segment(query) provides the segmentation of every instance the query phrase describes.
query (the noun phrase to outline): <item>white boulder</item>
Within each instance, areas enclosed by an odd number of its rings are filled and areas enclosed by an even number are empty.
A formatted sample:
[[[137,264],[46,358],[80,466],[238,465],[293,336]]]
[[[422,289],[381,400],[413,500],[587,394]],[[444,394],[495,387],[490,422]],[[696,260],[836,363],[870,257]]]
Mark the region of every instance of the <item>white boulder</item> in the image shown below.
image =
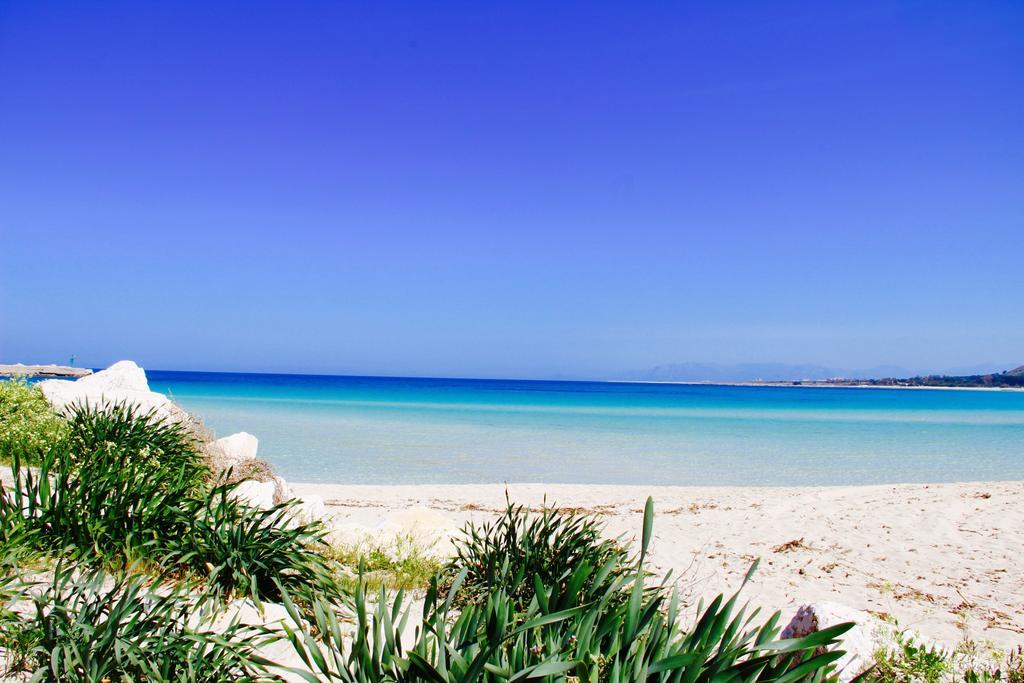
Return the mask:
[[[232,494],[234,498],[243,502],[253,507],[265,510],[272,508],[275,504],[275,493],[276,485],[274,481],[267,481],[263,482],[254,480],[247,480],[240,483],[233,489]]]
[[[827,602],[819,602],[800,606],[789,623],[782,632],[782,638],[799,638],[845,622],[852,622],[856,625],[840,637],[841,641],[837,648],[845,652],[844,656],[835,662],[839,683],[847,683],[874,665],[874,654],[884,642],[884,630],[880,621],[868,613],[835,603]]]
[[[179,421],[187,418],[186,414],[164,395],[150,390],[143,369],[131,361],[120,361],[106,369],[73,381],[56,379],[39,382],[38,386],[55,410],[62,411],[76,405],[102,406],[123,403],[134,406],[143,413],[153,413],[159,419]]]
[[[216,440],[214,443],[226,459],[236,462],[255,459],[257,457],[258,443],[258,438],[246,432],[240,432]]]
[[[124,360],[115,363],[104,370],[81,378],[75,384],[85,387],[98,389],[102,391],[114,391],[123,390],[145,392],[149,392],[150,388],[144,370],[131,360]]]
[[[327,519],[328,515],[325,503],[322,497],[314,495],[308,495],[300,499],[296,511],[296,515],[302,522],[310,522]]]

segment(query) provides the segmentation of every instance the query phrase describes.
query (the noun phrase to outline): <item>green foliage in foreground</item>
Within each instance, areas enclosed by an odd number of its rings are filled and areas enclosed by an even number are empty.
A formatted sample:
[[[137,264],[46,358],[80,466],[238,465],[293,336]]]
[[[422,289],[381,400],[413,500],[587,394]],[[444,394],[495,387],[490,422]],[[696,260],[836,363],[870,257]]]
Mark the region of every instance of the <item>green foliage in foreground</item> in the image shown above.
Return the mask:
[[[67,422],[52,409],[39,388],[29,384],[23,379],[0,380],[0,464],[10,463],[15,451],[30,462],[37,462],[50,447],[64,439],[68,432]]]
[[[7,674],[25,673],[34,681],[70,682],[111,680],[165,682],[207,682],[264,678],[267,661],[256,654],[254,649],[267,639],[260,630],[230,622],[216,633],[210,630],[208,616],[203,613],[203,604],[181,588],[163,587],[161,591],[150,590],[139,577],[114,579],[102,573],[83,573],[58,565],[46,586],[37,591],[25,590],[20,597],[30,605],[28,618],[15,618],[10,612],[0,616],[0,647],[7,651]]]
[[[206,472],[197,448],[178,427],[121,406],[74,409],[69,420],[73,428],[69,437],[50,447],[35,470],[23,466],[20,452],[13,452],[14,484],[9,491],[0,486],[0,548],[19,546],[116,572],[130,566],[204,580],[211,592],[219,596],[249,595],[257,600],[280,598],[280,584],[302,599],[319,596],[337,600],[343,596],[329,561],[314,549],[323,543],[324,530],[320,524],[300,524],[293,518],[294,501],[267,511],[253,509],[229,496],[232,486],[211,486],[205,483]]]
[[[150,468],[159,471],[165,476],[171,473],[176,481],[175,486],[179,493],[196,493],[208,482],[211,476],[195,436],[183,424],[159,417],[152,413],[142,413],[135,407],[123,401],[96,407],[87,404],[73,406],[66,412],[69,429],[67,450],[60,454],[88,468],[98,452],[110,452],[139,470]]]
[[[490,587],[486,600],[475,599],[456,610],[459,592],[472,589],[466,584],[471,568],[463,566],[443,599],[435,584],[428,593],[415,642],[402,644],[401,634],[411,616],[403,608],[403,592],[390,602],[382,589],[371,612],[361,586],[356,594],[357,621],[354,639],[345,636],[334,611],[324,602],[314,606],[316,637],[289,629],[293,645],[316,675],[305,675],[309,681],[430,681],[437,683],[509,682],[536,679],[573,682],[669,681],[690,683],[775,681],[781,683],[828,680],[831,665],[842,652],[818,652],[818,648],[832,646],[852,624],[843,624],[800,639],[778,641],[778,612],[761,626],[755,623],[758,612],[737,606],[737,597],[726,600],[721,596],[702,609],[692,629],[682,628],[678,596],[662,587],[644,588],[643,561],[651,535],[653,504],[648,500],[641,553],[634,566],[606,581],[589,583],[581,578],[602,569],[583,558],[578,568],[564,565],[552,568],[558,578],[567,573],[577,578],[564,582],[532,581],[535,591],[524,610],[518,607],[528,588],[516,599],[499,585]],[[513,522],[526,522],[523,508],[508,509]],[[495,536],[493,548],[500,549],[500,539]],[[480,539],[479,534],[470,536],[470,543]],[[289,603],[294,619],[299,614]],[[554,536],[558,528],[546,527]]]
[[[589,592],[597,592],[630,570],[627,551],[619,543],[602,537],[603,526],[593,517],[546,506],[539,514],[532,515],[523,507],[508,503],[505,511],[497,520],[477,526],[471,522],[464,528],[454,556],[446,565],[441,590],[449,589],[459,572],[466,571],[465,580],[456,595],[457,604],[485,602],[498,587],[506,592],[519,611],[525,609],[538,591],[537,585],[546,587],[553,600],[568,607],[577,605],[566,603],[562,598],[571,593],[583,599]]]

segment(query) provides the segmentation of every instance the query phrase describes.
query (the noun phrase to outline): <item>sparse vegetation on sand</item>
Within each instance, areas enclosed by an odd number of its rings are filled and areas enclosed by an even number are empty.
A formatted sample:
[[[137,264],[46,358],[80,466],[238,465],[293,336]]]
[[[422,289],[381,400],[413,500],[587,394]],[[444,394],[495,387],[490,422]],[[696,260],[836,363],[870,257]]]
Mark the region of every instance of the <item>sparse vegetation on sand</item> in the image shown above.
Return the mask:
[[[435,553],[413,534],[407,533],[398,536],[390,542],[378,542],[368,538],[359,543],[333,544],[323,550],[324,555],[338,563],[343,573],[341,580],[346,589],[352,594],[361,583],[364,590],[376,591],[383,587],[389,591],[425,591],[443,566]]]
[[[964,638],[956,648],[948,650],[934,644],[925,643],[902,631],[897,630],[891,643],[879,648],[874,655],[874,666],[865,676],[866,680],[882,683],[1024,683],[1024,651],[1021,646],[1007,653],[974,641],[964,634]]]

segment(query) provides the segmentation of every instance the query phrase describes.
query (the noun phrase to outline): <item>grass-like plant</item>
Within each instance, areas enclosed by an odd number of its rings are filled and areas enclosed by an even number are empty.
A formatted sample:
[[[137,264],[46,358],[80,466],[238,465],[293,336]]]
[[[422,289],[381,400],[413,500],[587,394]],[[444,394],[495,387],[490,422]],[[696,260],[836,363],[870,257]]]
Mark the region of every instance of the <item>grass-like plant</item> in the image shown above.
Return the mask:
[[[533,582],[537,592],[525,608],[499,585],[490,586],[486,599],[465,603],[459,611],[455,602],[472,569],[463,567],[442,599],[436,581],[428,595],[413,642],[403,642],[401,635],[411,615],[402,607],[403,591],[389,602],[383,589],[370,612],[361,586],[356,594],[356,632],[353,638],[346,637],[333,610],[322,604],[315,605],[315,623],[320,639],[290,629],[287,636],[313,674],[305,674],[309,681],[430,681],[437,683],[543,680],[608,682],[645,681],[692,683],[773,681],[778,683],[817,682],[832,679],[831,666],[843,653],[829,650],[853,624],[842,624],[800,639],[778,640],[778,612],[763,624],[754,623],[759,612],[737,607],[737,595],[727,600],[720,596],[700,612],[695,625],[685,629],[680,621],[678,597],[663,587],[645,588],[643,565],[652,530],[654,504],[647,502],[641,551],[632,572],[599,584],[596,590],[585,588],[586,581]],[[565,595],[560,604],[575,606],[555,609],[555,590]],[[509,514],[524,516],[522,508],[514,508]],[[559,566],[557,577],[573,569]],[[624,589],[628,599],[618,599]]]
[[[182,516],[190,521],[178,535],[160,540],[164,565],[185,568],[193,575],[202,576],[214,594],[221,596],[243,595],[253,598],[258,603],[262,600],[280,600],[282,587],[307,602],[317,597],[333,602],[346,598],[334,565],[321,551],[327,548],[324,538],[326,531],[320,522],[304,523],[297,522],[296,501],[287,501],[268,510],[251,508],[231,496],[234,485],[225,484],[213,488],[204,498],[186,501],[182,506]]]
[[[113,577],[100,572],[83,572],[59,564],[46,584],[37,590],[25,589],[21,595],[24,613],[17,619],[8,618],[0,635],[0,645],[6,652],[7,675],[23,674],[32,681],[74,682],[85,681],[218,682],[232,680],[268,680],[267,661],[255,650],[267,637],[259,630],[233,621],[214,631],[200,625],[210,620],[203,612],[204,604],[181,587],[150,587],[139,577]]]
[[[207,485],[201,454],[181,428],[119,405],[100,409],[81,407],[72,414],[72,435],[51,447],[36,469],[24,466],[19,452],[13,452],[12,472],[15,484],[7,490],[0,484],[0,517],[5,523],[0,542],[25,546],[60,557],[73,558],[89,566],[120,570],[128,566],[147,567],[155,573],[177,572],[180,576],[201,577],[214,594],[226,598],[241,594],[260,600],[278,598],[278,581],[301,597],[317,595],[337,601],[343,593],[329,562],[315,548],[323,543],[324,530],[320,524],[301,524],[294,520],[294,502],[266,511],[254,509],[231,496],[232,485]]]
[[[0,465],[11,462],[13,452],[17,451],[22,459],[33,463],[38,461],[51,446],[65,438],[68,432],[68,423],[52,409],[39,388],[22,378],[0,381]]]
[[[69,454],[72,459],[89,467],[89,461],[100,451],[112,451],[119,454],[134,467],[150,467],[175,476],[197,490],[211,478],[201,447],[192,431],[183,424],[158,415],[155,411],[143,411],[129,402],[121,401],[95,406],[85,403],[73,405],[65,412],[69,428]]]
[[[12,533],[16,528],[31,536],[39,550],[59,555],[74,556],[93,565],[115,568],[152,557],[157,562],[159,540],[180,534],[187,524],[178,505],[192,492],[194,483],[189,474],[152,465],[147,458],[135,460],[132,453],[104,444],[85,457],[79,451],[73,457],[69,442],[64,442],[47,452],[37,470],[22,466],[20,456],[15,453],[12,468],[14,485],[0,496],[0,517],[10,520]]]
[[[564,599],[570,593],[582,599],[590,592],[601,590],[606,584],[632,569],[627,550],[619,542],[603,538],[603,525],[593,516],[546,506],[537,514],[530,514],[526,507],[508,503],[505,510],[496,520],[478,525],[471,522],[466,525],[457,541],[455,554],[446,565],[441,584],[442,591],[450,588],[456,576],[465,571],[465,579],[456,595],[456,604],[485,601],[499,587],[509,595],[517,609],[523,610],[538,593],[536,586],[543,586],[549,599],[558,605],[571,606]]]

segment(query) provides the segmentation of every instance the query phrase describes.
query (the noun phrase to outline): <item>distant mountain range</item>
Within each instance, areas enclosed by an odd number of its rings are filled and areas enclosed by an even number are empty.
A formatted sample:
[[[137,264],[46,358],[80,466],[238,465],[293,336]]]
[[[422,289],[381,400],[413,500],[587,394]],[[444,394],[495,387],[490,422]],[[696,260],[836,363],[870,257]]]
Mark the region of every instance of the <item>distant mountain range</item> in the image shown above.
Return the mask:
[[[899,366],[880,366],[856,369],[831,367],[812,364],[755,363],[726,364],[688,362],[684,363],[659,365],[648,369],[626,373],[621,379],[640,381],[732,383],[737,382],[772,382],[844,380],[879,380],[887,378],[904,378],[926,376],[959,377],[995,374],[1002,372],[1006,365],[990,364],[950,369],[928,375]],[[1006,373],[1010,375],[1016,372],[1024,373],[1024,367]]]

